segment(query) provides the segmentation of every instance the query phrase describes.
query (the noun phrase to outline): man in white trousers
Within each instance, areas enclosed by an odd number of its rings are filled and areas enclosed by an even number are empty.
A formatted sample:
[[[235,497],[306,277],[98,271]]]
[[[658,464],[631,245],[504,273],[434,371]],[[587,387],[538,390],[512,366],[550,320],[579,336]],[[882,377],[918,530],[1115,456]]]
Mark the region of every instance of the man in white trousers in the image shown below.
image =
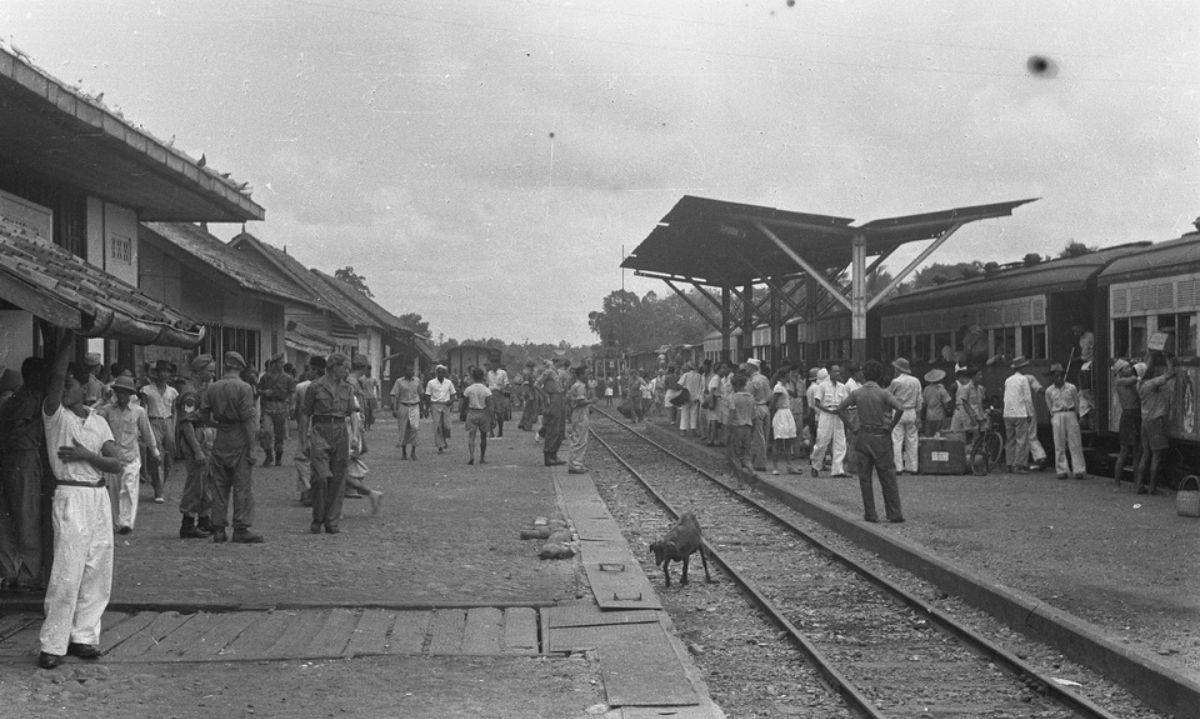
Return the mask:
[[[919,468],[918,457],[919,418],[923,403],[921,381],[912,375],[909,363],[906,358],[900,357],[891,362],[897,373],[887,389],[900,403],[903,408],[900,420],[892,429],[892,442],[895,468],[898,474],[916,474]]]
[[[141,466],[139,442],[144,443],[149,456],[156,459],[160,456],[156,435],[149,421],[147,410],[131,401],[137,390],[132,377],[122,375],[114,380],[111,387],[114,396],[112,401],[99,407],[96,412],[107,421],[117,448],[117,456],[125,464],[121,473],[116,479],[117,517],[118,533],[124,535],[132,533],[138,512]]]
[[[45,618],[40,633],[39,667],[46,669],[57,668],[66,654],[89,660],[99,659],[100,623],[111,593],[114,542],[110,499],[105,487],[104,473],[120,474],[122,467],[109,425],[84,404],[84,389],[79,377],[86,379],[86,371],[68,374],[68,364],[74,349],[74,333],[69,330],[59,337],[58,352],[49,375],[42,411],[48,458],[57,485],[53,499],[51,516],[54,533],[54,562],[44,601]]]

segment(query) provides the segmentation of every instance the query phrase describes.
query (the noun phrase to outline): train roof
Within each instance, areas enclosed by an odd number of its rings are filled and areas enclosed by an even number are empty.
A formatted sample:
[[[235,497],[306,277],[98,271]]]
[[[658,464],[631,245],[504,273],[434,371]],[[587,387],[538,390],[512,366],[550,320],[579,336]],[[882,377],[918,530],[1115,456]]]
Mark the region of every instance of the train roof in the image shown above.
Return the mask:
[[[1177,239],[1151,245],[1138,252],[1124,256],[1114,261],[1102,271],[1097,281],[1102,285],[1153,277],[1200,271],[1200,232],[1191,232]]]
[[[952,306],[984,299],[995,300],[1052,292],[1075,291],[1083,289],[1109,266],[1122,258],[1142,252],[1152,245],[1148,241],[1105,248],[1081,256],[1052,260],[1035,265],[1015,268],[893,296],[884,303],[881,309],[884,314]]]

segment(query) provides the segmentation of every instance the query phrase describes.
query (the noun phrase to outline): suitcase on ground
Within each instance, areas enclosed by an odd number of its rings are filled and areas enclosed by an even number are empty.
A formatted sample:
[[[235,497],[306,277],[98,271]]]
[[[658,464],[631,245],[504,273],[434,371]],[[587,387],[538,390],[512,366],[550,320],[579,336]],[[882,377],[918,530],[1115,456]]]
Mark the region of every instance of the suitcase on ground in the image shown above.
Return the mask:
[[[923,437],[919,439],[918,455],[920,474],[943,475],[960,475],[968,472],[965,454],[965,442],[960,439],[932,437]]]

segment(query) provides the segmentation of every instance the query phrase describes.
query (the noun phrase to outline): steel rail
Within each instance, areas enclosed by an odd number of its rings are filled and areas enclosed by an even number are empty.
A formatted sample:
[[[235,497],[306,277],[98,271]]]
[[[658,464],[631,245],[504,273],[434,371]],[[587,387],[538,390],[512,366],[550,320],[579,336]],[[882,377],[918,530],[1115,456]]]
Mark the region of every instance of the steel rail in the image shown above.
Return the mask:
[[[1019,680],[1026,681],[1061,704],[1091,719],[1120,719],[1087,698],[1073,693],[1044,676],[1035,668],[1005,649],[862,564],[789,520],[755,499],[744,494],[707,471],[605,411],[592,407],[620,427],[677,461],[763,514],[900,601],[911,609],[928,617],[935,625],[984,655],[994,660]],[[592,435],[624,466],[673,514],[677,514],[659,493],[649,486],[643,477],[618,455],[604,439],[592,430]],[[814,647],[813,661],[819,664],[825,659]],[[781,618],[781,624],[790,634],[795,631],[794,627]],[[809,645],[806,639],[796,636],[807,655]],[[722,561],[722,565],[744,585],[743,580]],[[773,608],[765,610],[774,618],[779,615]],[[755,597],[761,596],[754,590],[746,587]],[[827,669],[823,666],[819,669],[824,674]],[[838,680],[830,678],[836,684]]]

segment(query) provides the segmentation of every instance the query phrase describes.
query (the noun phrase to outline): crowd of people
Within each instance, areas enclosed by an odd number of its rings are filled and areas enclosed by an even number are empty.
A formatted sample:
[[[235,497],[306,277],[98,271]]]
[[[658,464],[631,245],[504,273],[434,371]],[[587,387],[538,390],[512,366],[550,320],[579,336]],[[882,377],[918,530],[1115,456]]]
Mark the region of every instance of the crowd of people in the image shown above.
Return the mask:
[[[32,357],[0,377],[0,589],[9,592],[45,592],[46,614],[38,665],[52,669],[66,654],[96,659],[99,624],[111,587],[113,535],[135,532],[142,483],[149,486],[155,503],[165,503],[173,467],[182,462],[185,476],[179,495],[180,538],[255,544],[265,539],[253,530],[255,507],[251,473],[260,448],[263,466],[282,465],[285,443],[295,422],[299,448],[294,460],[301,504],[311,508],[310,532],[338,534],[345,497],[365,497],[378,514],[383,493],[367,486],[366,439],[381,401],[379,384],[363,354],[313,357],[299,370],[273,356],[258,376],[237,351],[193,357],[186,380],[164,359],[135,373],[89,353],[80,366],[72,362],[75,340],[68,331],[57,337],[53,359]],[[905,357],[891,361],[891,381],[884,387],[885,366],[876,360],[805,369],[786,365],[773,372],[754,356],[739,365],[724,362],[667,366],[647,377],[635,369],[615,378],[597,378],[565,359],[529,362],[512,377],[501,363],[469,368],[455,380],[443,364],[421,378],[406,366],[389,391],[402,460],[417,461],[421,421],[431,420],[436,452],[448,451],[455,416],[466,431],[467,465],[487,464],[488,437],[503,437],[504,424],[519,413],[518,430],[539,433],[545,467],[566,464],[568,473],[585,474],[591,405],[612,402],[636,424],[651,416],[665,417],[681,434],[710,446],[723,446],[732,471],[796,474],[858,476],[866,521],[879,522],[872,489],[875,475],[882,486],[887,521],[904,522],[897,475],[919,473],[918,436],[959,435],[967,442],[989,427],[990,415],[1001,417],[1007,471],[1020,473],[1048,466],[1049,458],[1037,435],[1038,395],[1050,416],[1057,478],[1086,476],[1080,433],[1081,395],[1061,364],[1051,364],[1045,388],[1030,372],[1027,358],[1013,357],[1001,394],[988,399],[980,369],[957,366],[952,381],[938,368],[917,379]],[[1116,486],[1128,461],[1134,465],[1134,492],[1158,493],[1175,373],[1170,357],[1151,352],[1146,363],[1118,359],[1111,368],[1121,413]]]

